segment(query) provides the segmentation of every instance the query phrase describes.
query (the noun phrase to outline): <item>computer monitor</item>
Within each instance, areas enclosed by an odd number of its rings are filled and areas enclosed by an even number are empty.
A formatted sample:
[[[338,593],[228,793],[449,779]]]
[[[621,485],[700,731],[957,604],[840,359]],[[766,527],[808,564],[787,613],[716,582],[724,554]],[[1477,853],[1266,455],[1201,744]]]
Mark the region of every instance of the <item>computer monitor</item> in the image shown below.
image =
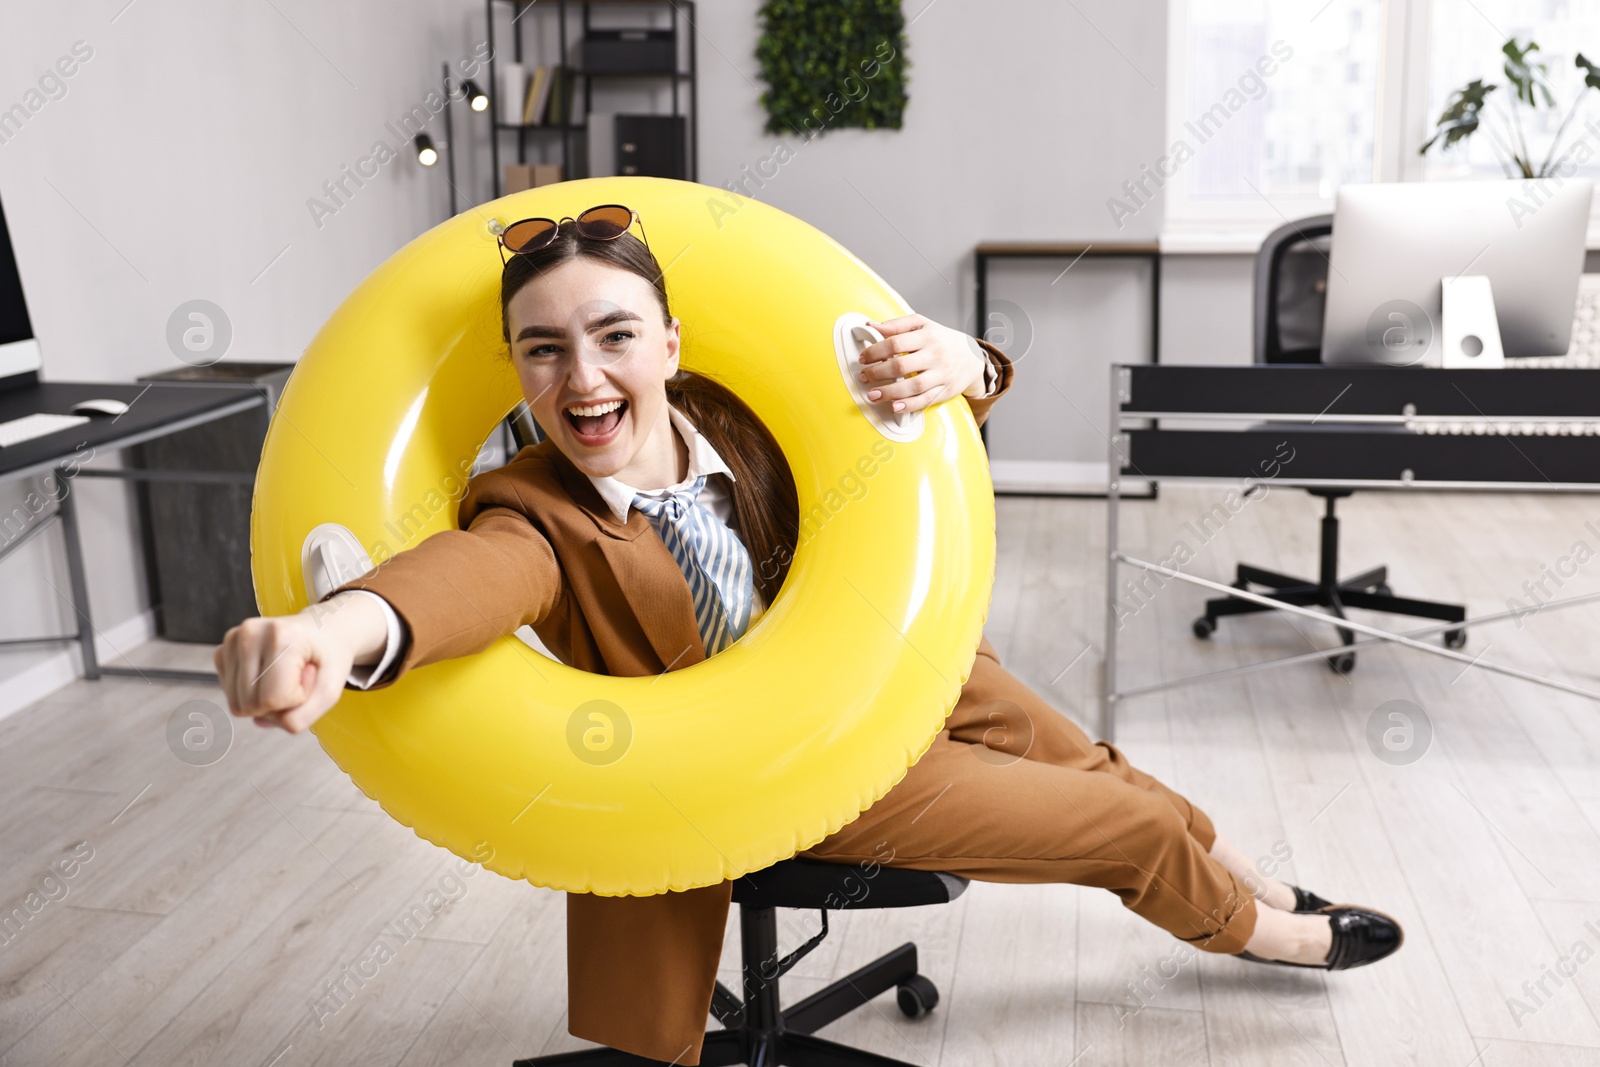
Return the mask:
[[[34,335],[23,292],[4,212],[0,206],[0,389],[5,387],[7,378],[39,372],[42,364],[40,350]]]
[[[1321,356],[1322,362],[1442,366],[1441,292],[1444,277],[1486,276],[1490,282],[1505,357],[1564,355],[1569,347],[1590,212],[1592,182],[1586,179],[1345,184],[1337,190]]]

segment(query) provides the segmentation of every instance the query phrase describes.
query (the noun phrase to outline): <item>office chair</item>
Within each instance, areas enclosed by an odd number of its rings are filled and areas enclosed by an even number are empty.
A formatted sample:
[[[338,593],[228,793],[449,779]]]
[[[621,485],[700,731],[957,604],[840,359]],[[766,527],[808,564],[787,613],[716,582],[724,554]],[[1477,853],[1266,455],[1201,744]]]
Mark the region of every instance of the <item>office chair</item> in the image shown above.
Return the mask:
[[[1256,259],[1253,320],[1254,363],[1319,363],[1334,216],[1320,215],[1291,222],[1267,236]],[[1384,565],[1342,580],[1338,577],[1339,521],[1335,513],[1335,501],[1354,492],[1346,488],[1308,487],[1306,491],[1325,500],[1320,537],[1320,565],[1317,579],[1300,578],[1241,563],[1232,586],[1247,591],[1252,584],[1265,587],[1269,598],[1293,605],[1326,607],[1335,618],[1345,618],[1344,608],[1352,607],[1459,623],[1467,618],[1464,606],[1393,596]],[[1210,638],[1221,617],[1274,610],[1264,605],[1228,597],[1207,600],[1205,613],[1191,624],[1196,637]],[[1357,659],[1352,650],[1327,657],[1331,669],[1343,675],[1353,670]],[[1458,650],[1467,642],[1465,629],[1451,629],[1441,635],[1444,646]],[[1304,433],[1326,428],[1313,423],[1265,423],[1268,427]],[[1342,644],[1353,643],[1354,631],[1337,626]]]
[[[913,1067],[908,1063],[812,1036],[815,1031],[894,987],[900,1012],[913,1019],[925,1016],[939,1002],[937,988],[918,972],[916,944],[907,943],[784,1010],[779,1004],[779,979],[826,937],[829,910],[908,907],[953,902],[965,889],[969,881],[953,874],[879,866],[874,869],[795,857],[733,881],[733,900],[740,910],[743,1000],[717,981],[710,1010],[725,1028],[706,1033],[700,1063],[704,1067],[743,1064],[760,1067]],[[623,1067],[661,1064],[657,1061],[606,1047],[515,1061],[513,1067]],[[775,908],[819,910],[822,930],[780,960]]]

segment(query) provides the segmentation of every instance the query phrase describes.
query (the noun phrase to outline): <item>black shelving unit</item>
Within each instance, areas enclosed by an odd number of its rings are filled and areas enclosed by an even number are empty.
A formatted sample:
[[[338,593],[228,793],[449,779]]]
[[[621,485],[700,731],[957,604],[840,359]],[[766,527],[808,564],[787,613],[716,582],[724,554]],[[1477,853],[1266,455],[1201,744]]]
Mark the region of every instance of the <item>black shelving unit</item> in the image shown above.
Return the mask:
[[[592,112],[594,78],[629,80],[669,79],[672,90],[672,115],[686,117],[688,180],[698,180],[697,60],[693,28],[696,16],[696,0],[570,0],[570,6],[581,7],[581,29],[586,38],[592,29],[591,8],[597,4],[624,3],[633,7],[662,5],[670,9],[672,50],[677,66],[683,24],[687,22],[687,70],[652,72],[589,72],[567,61],[573,42],[568,40],[568,0],[542,4],[541,12],[556,6],[557,39],[560,43],[555,62],[567,67],[574,76],[570,90],[575,101],[577,83],[582,82],[582,121],[572,121],[578,109],[557,124],[527,125],[500,121],[498,57],[502,54],[497,40],[496,13],[498,7],[510,8],[512,59],[519,63],[523,62],[524,15],[528,15],[538,0],[486,0],[487,35],[491,50],[490,68],[491,162],[494,197],[503,195],[502,136],[515,133],[515,161],[526,165],[530,139],[560,137],[563,180],[588,176],[588,117]]]

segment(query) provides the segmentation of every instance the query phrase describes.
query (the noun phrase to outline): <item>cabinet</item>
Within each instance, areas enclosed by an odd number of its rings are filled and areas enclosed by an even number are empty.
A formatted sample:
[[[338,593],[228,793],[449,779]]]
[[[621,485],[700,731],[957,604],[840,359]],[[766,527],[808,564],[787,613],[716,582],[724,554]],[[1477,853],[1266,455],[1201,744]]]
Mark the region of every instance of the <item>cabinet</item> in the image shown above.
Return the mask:
[[[258,613],[250,565],[250,523],[254,486],[210,480],[158,480],[139,483],[147,573],[160,636],[170,641],[218,644],[231,626]],[[168,471],[254,472],[259,465],[268,422],[261,409],[254,409],[164,435],[132,448],[132,466]],[[138,382],[228,384],[264,395],[269,418],[294,367],[289,363],[220,362],[143,376]]]

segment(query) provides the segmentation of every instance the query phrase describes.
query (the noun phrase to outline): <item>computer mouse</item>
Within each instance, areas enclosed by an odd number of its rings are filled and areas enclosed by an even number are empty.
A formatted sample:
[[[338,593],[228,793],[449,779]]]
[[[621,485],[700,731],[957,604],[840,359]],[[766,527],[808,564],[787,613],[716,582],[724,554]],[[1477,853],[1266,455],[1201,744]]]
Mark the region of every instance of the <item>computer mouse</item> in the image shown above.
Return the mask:
[[[92,398],[76,403],[72,409],[74,414],[100,414],[114,416],[119,416],[128,410],[129,405],[123,401],[107,398]]]

